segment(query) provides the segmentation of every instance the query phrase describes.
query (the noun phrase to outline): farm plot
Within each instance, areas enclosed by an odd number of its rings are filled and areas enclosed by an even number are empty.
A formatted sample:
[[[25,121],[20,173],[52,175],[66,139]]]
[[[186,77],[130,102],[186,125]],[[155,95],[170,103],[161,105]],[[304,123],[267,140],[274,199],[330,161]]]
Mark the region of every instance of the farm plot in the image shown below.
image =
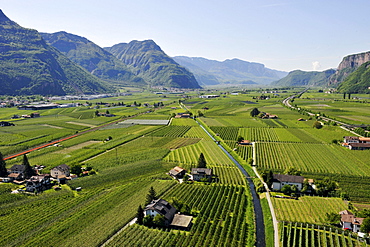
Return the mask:
[[[166,127],[159,129],[159,130],[152,133],[150,135],[154,136],[167,137],[182,137],[186,132],[190,130],[191,127],[187,126],[166,126]]]
[[[213,140],[208,135],[201,127],[197,126],[198,127],[191,127],[191,129],[189,131],[185,133],[183,137],[194,138],[201,138],[205,140]]]
[[[211,165],[224,164],[228,165],[232,163],[228,158],[217,146],[214,142],[210,141],[206,141],[202,140],[196,144],[180,148],[173,151],[168,154],[164,159],[166,161],[173,162],[177,162],[189,165],[195,167],[198,161],[200,153],[204,154],[207,164]]]
[[[290,199],[276,198],[272,198],[273,203],[277,219],[280,221],[297,222],[324,224],[326,223],[326,213],[338,213],[341,211],[348,209],[348,205],[340,198],[326,197],[321,197],[302,196],[298,200]]]
[[[295,223],[280,223],[280,246],[282,247],[299,246],[303,247],[320,246],[327,246],[346,247],[350,246],[355,247],[368,246],[365,242],[361,242],[354,234],[352,237],[351,233],[336,229],[326,226],[321,226],[309,224]]]
[[[253,246],[254,240],[253,218],[250,199],[244,186],[214,186],[192,185],[180,184],[165,194],[164,199],[178,198],[188,204],[197,215],[193,225],[188,233],[173,230],[169,231],[164,231],[135,225],[128,228],[110,242],[108,246],[209,246]],[[221,203],[213,203],[217,201]]]
[[[172,150],[176,149],[190,145],[192,145],[197,143],[202,139],[198,138],[176,138],[171,141],[163,146],[164,147],[169,149]]]
[[[236,127],[211,127],[211,130],[218,135],[224,140],[230,140],[237,141],[238,135],[238,130],[240,130]]]
[[[252,141],[256,141],[273,142],[278,142],[279,140],[279,138],[275,131],[275,128],[240,128],[239,130],[239,134],[237,135],[244,137],[244,139]]]
[[[193,119],[189,118],[172,118],[171,123],[171,125],[176,126],[188,126],[192,127],[194,126],[198,126],[198,125]]]
[[[71,147],[62,149],[62,150],[57,151],[54,153],[66,154],[75,150],[76,150],[89,146],[100,143],[103,143],[100,141],[86,141],[88,142],[81,143]]]
[[[132,124],[149,125],[168,125],[169,121],[170,120],[166,120],[150,119],[129,119],[122,122],[120,123],[125,124]]]
[[[360,175],[370,176],[369,161],[362,156],[356,156],[357,152],[352,152],[338,145],[321,144],[289,143],[256,143],[257,161],[257,166],[262,168],[282,171],[289,167],[293,167],[303,172],[318,173],[330,173],[350,175]],[[370,155],[370,149],[362,152]]]

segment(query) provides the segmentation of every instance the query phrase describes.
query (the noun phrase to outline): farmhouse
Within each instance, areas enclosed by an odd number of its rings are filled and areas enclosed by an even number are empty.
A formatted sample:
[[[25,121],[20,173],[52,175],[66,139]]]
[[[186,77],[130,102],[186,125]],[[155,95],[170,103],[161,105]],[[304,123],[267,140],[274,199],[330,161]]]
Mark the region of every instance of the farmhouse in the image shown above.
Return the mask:
[[[242,140],[242,141],[237,144],[239,145],[252,145],[252,143],[248,140]]]
[[[370,138],[368,137],[349,136],[345,136],[343,141],[342,146],[347,147],[352,150],[363,150],[370,149]]]
[[[170,170],[169,175],[175,178],[181,178],[185,175],[186,171],[186,170],[180,167],[177,166],[175,167],[174,168]]]
[[[70,175],[70,167],[68,165],[64,164],[57,166],[51,169],[50,171],[51,177],[56,178],[69,177]]]
[[[13,165],[10,169],[10,173],[24,174],[23,173],[25,169],[25,166],[23,165]]]
[[[50,175],[48,174],[43,174],[41,175],[33,176],[28,180],[26,182],[26,191],[31,192],[38,192],[43,191],[50,188],[51,187],[50,180]]]
[[[272,190],[278,191],[282,189],[284,185],[296,185],[299,191],[301,191],[303,187],[304,177],[300,176],[291,175],[277,174],[273,174],[273,179]]]
[[[341,215],[341,222],[342,228],[346,230],[350,230],[357,233],[360,232],[360,228],[364,218],[358,218],[353,215],[354,214],[348,211],[349,210],[345,210],[338,213]]]
[[[196,181],[201,181],[203,179],[208,179],[206,180],[210,181],[212,177],[212,169],[206,168],[192,168],[191,175],[193,176],[193,180]]]
[[[183,215],[179,213],[176,213],[177,209],[173,207],[170,203],[163,199],[156,199],[158,200],[154,200],[144,208],[144,215],[146,216],[150,215],[150,216],[154,217],[159,214],[160,215],[164,216],[165,220],[165,226],[168,226],[175,229],[182,230],[188,230],[191,226],[192,216]]]
[[[190,114],[186,113],[176,113],[178,114],[174,117],[177,118],[190,118],[191,117]]]
[[[146,216],[150,215],[150,216],[154,217],[159,214],[164,216],[165,220],[165,225],[168,226],[172,221],[177,210],[170,204],[166,200],[160,199],[156,199],[158,200],[154,200],[144,208],[144,215]]]

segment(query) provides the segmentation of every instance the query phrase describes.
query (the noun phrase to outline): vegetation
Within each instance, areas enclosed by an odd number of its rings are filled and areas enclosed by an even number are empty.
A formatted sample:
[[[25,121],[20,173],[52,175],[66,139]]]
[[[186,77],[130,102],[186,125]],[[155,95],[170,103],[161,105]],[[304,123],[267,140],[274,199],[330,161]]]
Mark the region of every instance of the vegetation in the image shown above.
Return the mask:
[[[200,168],[206,168],[206,164],[207,164],[205,159],[203,153],[201,153],[198,160],[198,163],[197,167]]]

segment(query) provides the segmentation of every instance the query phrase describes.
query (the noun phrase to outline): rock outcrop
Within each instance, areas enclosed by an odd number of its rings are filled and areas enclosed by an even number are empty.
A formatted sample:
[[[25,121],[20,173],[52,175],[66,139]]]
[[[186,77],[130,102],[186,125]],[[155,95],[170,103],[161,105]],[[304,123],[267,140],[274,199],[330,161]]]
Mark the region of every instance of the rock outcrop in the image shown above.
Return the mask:
[[[335,74],[331,76],[329,80],[329,84],[334,86],[344,81],[346,78],[363,64],[369,61],[370,61],[370,51],[366,52],[357,54],[349,55],[343,58],[342,62],[339,65]]]

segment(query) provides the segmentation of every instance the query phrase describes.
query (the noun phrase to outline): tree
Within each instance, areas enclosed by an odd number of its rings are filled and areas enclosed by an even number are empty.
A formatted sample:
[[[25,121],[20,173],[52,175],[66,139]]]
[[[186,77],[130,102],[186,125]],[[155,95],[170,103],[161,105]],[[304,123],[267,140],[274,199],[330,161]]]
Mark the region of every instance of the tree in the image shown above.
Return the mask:
[[[201,153],[198,160],[198,166],[196,167],[201,168],[206,168],[206,164],[207,164],[205,159],[203,153]]]
[[[153,187],[151,187],[146,197],[146,204],[152,203],[150,202],[157,199],[157,195],[156,192]]]
[[[32,176],[36,175],[36,173],[32,167],[30,165],[27,157],[25,153],[23,156],[23,160],[22,165],[26,166],[25,167],[24,172],[24,177],[27,179],[31,178]]]
[[[281,192],[285,194],[286,195],[291,195],[292,191],[292,189],[290,185],[286,184],[286,186],[285,184],[281,190]]]
[[[1,152],[0,153],[0,177],[6,177],[8,175],[6,167],[6,164],[3,158],[3,156]]]
[[[317,129],[321,129],[322,127],[321,123],[319,121],[315,121],[313,125],[313,127]]]
[[[106,114],[110,114],[109,110],[106,110]]]
[[[334,212],[330,213],[326,213],[325,219],[326,217],[326,222],[328,222],[330,224],[337,224],[339,223],[341,218],[340,214],[336,213],[332,213]]]
[[[154,225],[161,227],[164,227],[165,225],[165,217],[163,215],[159,214],[158,214],[154,217],[153,221]]]
[[[361,232],[365,233],[369,233],[370,231],[370,217],[368,217],[364,219],[361,226]]]
[[[302,173],[298,170],[292,167],[288,168],[286,168],[284,172],[284,174],[291,175],[300,176],[301,174]]]
[[[82,169],[81,166],[82,165],[76,164],[72,166],[71,169],[71,173],[74,174],[78,175],[82,173]]]
[[[139,207],[138,207],[136,216],[137,218],[137,223],[140,225],[144,224],[143,223],[144,215],[144,211],[142,207],[141,206],[140,204]]]
[[[253,108],[251,112],[250,113],[251,116],[253,117],[258,116],[258,115],[260,112],[257,108]]]
[[[240,136],[239,136],[237,140],[238,143],[242,142],[244,139],[244,137]]]
[[[143,220],[143,225],[148,226],[152,226],[153,224],[153,216],[149,215],[148,215],[144,217]]]

